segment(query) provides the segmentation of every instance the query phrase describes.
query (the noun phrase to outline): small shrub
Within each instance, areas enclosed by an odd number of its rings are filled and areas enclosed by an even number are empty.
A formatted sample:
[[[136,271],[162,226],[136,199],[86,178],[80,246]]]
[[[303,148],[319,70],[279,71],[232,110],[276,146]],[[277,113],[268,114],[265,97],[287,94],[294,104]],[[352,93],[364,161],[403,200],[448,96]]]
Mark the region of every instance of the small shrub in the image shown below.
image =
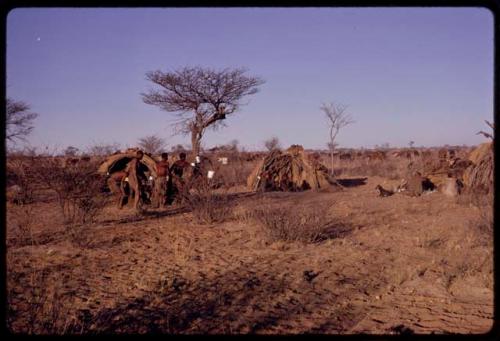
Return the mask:
[[[301,205],[283,206],[262,205],[254,210],[252,214],[254,218],[262,228],[266,236],[272,241],[299,241],[307,243],[316,243],[332,237],[335,237],[339,231],[333,226],[328,216],[328,212],[330,205],[325,203],[307,207]]]
[[[204,177],[200,177],[191,183],[186,185],[185,190],[180,192],[181,202],[190,209],[197,223],[202,224],[209,224],[225,222],[232,214],[233,206],[226,193],[214,193],[211,183]]]
[[[37,183],[36,175],[32,166],[33,162],[33,157],[19,157],[17,158],[11,158],[7,161],[6,178],[8,187],[7,192],[7,196],[10,201],[16,204],[29,204],[34,202],[34,194]]]

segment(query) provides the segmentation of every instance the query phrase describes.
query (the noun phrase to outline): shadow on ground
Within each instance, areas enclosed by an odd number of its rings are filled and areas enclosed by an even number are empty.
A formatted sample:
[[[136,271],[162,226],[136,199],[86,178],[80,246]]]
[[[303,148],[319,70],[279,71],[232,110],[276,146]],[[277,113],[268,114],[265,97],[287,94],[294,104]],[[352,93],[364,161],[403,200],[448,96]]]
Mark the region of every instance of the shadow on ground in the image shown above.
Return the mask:
[[[298,292],[294,295],[287,294],[292,283],[269,272],[259,276],[251,273],[252,264],[247,264],[210,279],[203,279],[193,282],[179,276],[173,276],[142,297],[127,302],[123,302],[110,309],[106,309],[93,316],[87,311],[81,311],[80,322],[87,333],[166,333],[173,334],[184,333],[188,334],[209,333],[257,333],[262,330],[285,324],[291,319],[305,313],[303,302],[308,302],[308,310],[320,309],[326,303],[320,300],[313,303],[317,306],[312,308],[306,297],[307,293]],[[342,330],[340,325],[335,329]],[[312,284],[304,283],[306,287]],[[329,325],[330,333],[333,327]]]
[[[366,178],[362,178],[342,179],[337,179],[337,182],[344,187],[355,187],[365,185],[368,178],[364,177]]]

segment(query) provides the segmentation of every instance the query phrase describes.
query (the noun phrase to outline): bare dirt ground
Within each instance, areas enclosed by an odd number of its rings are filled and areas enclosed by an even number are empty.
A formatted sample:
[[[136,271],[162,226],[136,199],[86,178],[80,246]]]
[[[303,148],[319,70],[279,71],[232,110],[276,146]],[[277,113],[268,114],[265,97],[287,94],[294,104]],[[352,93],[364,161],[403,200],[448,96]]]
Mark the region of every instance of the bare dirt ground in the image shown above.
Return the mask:
[[[460,203],[437,192],[411,197],[398,194],[385,198],[378,197],[374,189],[377,184],[389,187],[397,181],[370,176],[365,185],[353,186],[337,192],[267,193],[262,196],[283,205],[298,203],[304,206],[328,203],[336,224],[342,227],[337,237],[313,244],[267,240],[260,226],[242,213],[263,198],[243,192],[235,200],[234,217],[223,223],[209,226],[193,224],[192,214],[176,206],[139,216],[131,209],[120,210],[109,205],[97,224],[90,227],[91,244],[84,248],[76,247],[65,238],[58,221],[54,202],[40,202],[32,205],[38,214],[34,236],[37,245],[9,245],[7,251],[8,288],[10,293],[11,328],[14,332],[26,330],[34,302],[33,293],[39,290],[49,298],[43,308],[60,317],[78,320],[82,332],[247,333],[280,334],[311,333],[369,333],[380,334],[403,333],[486,333],[493,325],[493,276],[492,237],[478,232],[481,211],[476,207]]]

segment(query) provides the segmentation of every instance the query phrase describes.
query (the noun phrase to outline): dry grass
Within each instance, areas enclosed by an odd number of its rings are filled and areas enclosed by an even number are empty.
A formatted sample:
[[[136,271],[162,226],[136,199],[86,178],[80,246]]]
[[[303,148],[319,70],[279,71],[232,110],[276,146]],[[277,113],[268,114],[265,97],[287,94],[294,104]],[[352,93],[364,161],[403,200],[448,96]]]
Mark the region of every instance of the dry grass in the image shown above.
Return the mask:
[[[215,193],[210,182],[205,177],[201,177],[193,183],[186,186],[186,190],[179,192],[181,197],[181,201],[191,211],[196,222],[200,224],[206,224],[221,223],[232,217],[232,205],[226,193]]]
[[[391,158],[383,161],[376,160],[372,161],[360,160],[339,160],[335,162],[334,174],[336,177],[349,176],[381,176],[392,180],[404,178],[407,175],[409,162],[405,160]]]
[[[9,273],[7,287],[7,326],[9,330],[14,331],[22,330],[28,334],[45,335],[78,334],[84,332],[83,327],[78,321],[79,319],[72,312],[73,297],[63,297],[60,293],[62,288],[67,285],[64,279],[50,277],[51,273],[48,269],[38,269],[31,267],[25,282],[26,290],[21,296],[12,283],[16,273]],[[15,305],[15,301],[22,301],[25,307],[23,317],[18,316],[19,312],[13,306],[19,307],[19,304]],[[57,281],[56,285],[52,284]],[[51,290],[47,289],[51,286]]]
[[[331,206],[330,202],[308,207],[296,204],[292,206],[274,205],[264,202],[252,210],[252,217],[261,227],[263,232],[270,241],[282,241],[293,242],[298,241],[306,243],[316,243],[327,239],[336,237],[337,229],[333,224],[328,212]]]
[[[12,234],[7,236],[7,244],[11,246],[35,245],[36,241],[34,237],[33,228],[36,218],[33,207],[30,205],[21,204],[23,205],[9,205],[8,213],[10,217],[9,221],[12,225],[12,228],[7,230]]]
[[[215,174],[214,178],[214,182],[218,184],[217,188],[218,187],[222,187],[227,189],[232,187],[239,186],[246,186],[247,179],[250,174],[255,166],[256,162],[247,162],[239,158],[234,159],[236,160],[231,160],[225,165],[218,162],[214,162]]]

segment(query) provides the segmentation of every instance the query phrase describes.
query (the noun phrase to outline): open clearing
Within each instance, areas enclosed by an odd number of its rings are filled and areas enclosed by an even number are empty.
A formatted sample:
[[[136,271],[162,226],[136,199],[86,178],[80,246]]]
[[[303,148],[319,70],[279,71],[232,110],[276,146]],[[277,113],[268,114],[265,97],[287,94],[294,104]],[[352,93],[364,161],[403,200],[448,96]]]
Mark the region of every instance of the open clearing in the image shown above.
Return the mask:
[[[90,226],[91,243],[85,248],[75,247],[65,237],[56,213],[56,203],[50,200],[32,204],[38,216],[34,230],[35,245],[9,245],[7,250],[8,282],[13,331],[26,330],[34,300],[32,287],[38,287],[48,299],[43,309],[64,319],[77,321],[82,331],[115,332],[224,333],[376,333],[485,333],[493,326],[493,281],[492,238],[480,233],[481,210],[435,191],[415,198],[397,194],[387,198],[377,197],[375,185],[392,186],[398,181],[372,176],[366,182],[331,193],[309,191],[293,193],[278,192],[259,194],[245,192],[243,188],[233,188],[235,205],[232,217],[222,224],[196,225],[190,213],[176,206],[139,216],[131,209],[120,210],[109,204],[95,225]],[[338,229],[336,236],[314,244],[281,241],[269,242],[259,225],[244,213],[263,200],[286,206],[298,203],[306,207],[326,203]]]

